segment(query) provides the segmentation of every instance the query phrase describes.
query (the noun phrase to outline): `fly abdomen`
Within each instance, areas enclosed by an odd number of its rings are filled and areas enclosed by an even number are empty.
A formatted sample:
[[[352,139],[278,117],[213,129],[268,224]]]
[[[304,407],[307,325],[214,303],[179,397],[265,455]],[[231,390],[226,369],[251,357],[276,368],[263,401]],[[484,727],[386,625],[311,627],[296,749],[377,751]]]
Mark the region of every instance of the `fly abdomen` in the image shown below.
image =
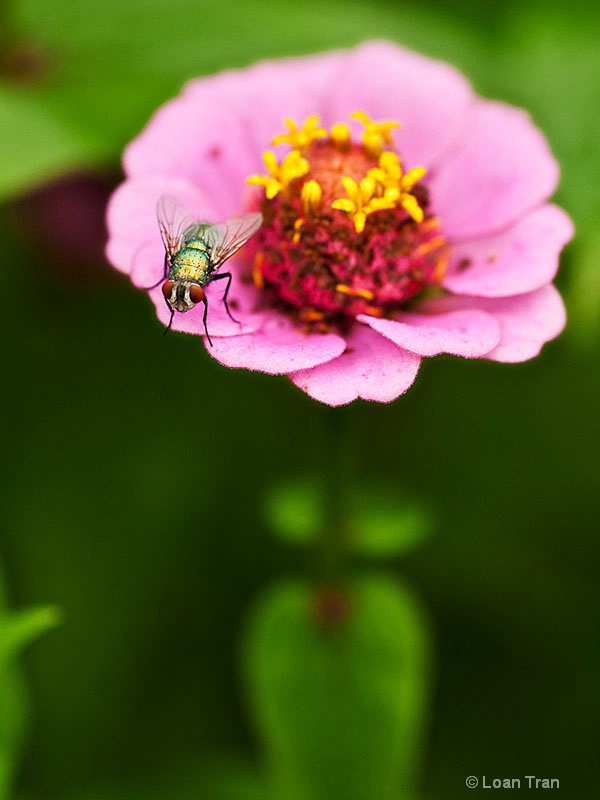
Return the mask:
[[[186,244],[172,259],[172,268],[171,277],[174,279],[194,281],[202,285],[209,273],[209,257],[204,243],[199,240],[194,240]]]

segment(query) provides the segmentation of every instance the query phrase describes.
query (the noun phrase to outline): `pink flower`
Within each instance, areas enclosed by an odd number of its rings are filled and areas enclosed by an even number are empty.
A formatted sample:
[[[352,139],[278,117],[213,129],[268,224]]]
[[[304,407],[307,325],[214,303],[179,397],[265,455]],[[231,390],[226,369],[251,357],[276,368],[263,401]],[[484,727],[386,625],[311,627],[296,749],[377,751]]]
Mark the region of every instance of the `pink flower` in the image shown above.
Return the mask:
[[[559,334],[566,322],[563,302],[552,284],[561,249],[574,233],[568,214],[547,201],[556,188],[560,171],[546,141],[524,111],[476,96],[466,79],[452,67],[384,42],[368,42],[354,49],[295,59],[271,61],[189,82],[180,96],[162,106],[124,153],[125,180],[110,200],[108,258],[140,287],[157,286],[148,291],[164,325],[171,315],[161,291],[164,251],[156,219],[156,203],[163,194],[174,195],[197,219],[219,222],[249,211],[262,211],[264,226],[226,265],[234,275],[228,302],[238,323],[231,321],[221,300],[226,280],[207,286],[208,326],[213,345],[206,350],[224,365],[286,375],[310,396],[335,407],[360,398],[388,403],[412,385],[423,357],[444,353],[507,362],[524,361],[538,354],[543,344]],[[205,336],[202,306],[185,313],[174,312],[173,329]]]

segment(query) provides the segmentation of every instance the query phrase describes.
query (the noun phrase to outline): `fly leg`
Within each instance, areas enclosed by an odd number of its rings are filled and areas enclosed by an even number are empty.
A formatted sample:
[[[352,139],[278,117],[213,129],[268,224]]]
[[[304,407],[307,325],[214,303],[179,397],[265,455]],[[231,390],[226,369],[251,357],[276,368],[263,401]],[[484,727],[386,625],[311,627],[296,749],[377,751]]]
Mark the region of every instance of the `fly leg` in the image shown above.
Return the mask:
[[[211,347],[214,345],[210,337],[207,326],[208,302],[206,296],[204,296],[203,301],[204,305],[203,322],[205,330],[206,336]]]
[[[165,301],[168,308],[170,312],[170,317],[168,325],[164,332],[165,337],[171,329],[172,324],[174,316],[174,312],[175,310],[174,308],[166,297],[165,296]]]
[[[223,279],[227,279],[227,285],[223,297],[223,301],[226,311],[228,315],[232,321],[239,325],[242,324],[236,319],[235,319],[231,313],[227,300],[228,294],[231,286],[232,280],[232,274],[229,272],[225,273],[221,273],[213,276],[211,276],[210,282]]]

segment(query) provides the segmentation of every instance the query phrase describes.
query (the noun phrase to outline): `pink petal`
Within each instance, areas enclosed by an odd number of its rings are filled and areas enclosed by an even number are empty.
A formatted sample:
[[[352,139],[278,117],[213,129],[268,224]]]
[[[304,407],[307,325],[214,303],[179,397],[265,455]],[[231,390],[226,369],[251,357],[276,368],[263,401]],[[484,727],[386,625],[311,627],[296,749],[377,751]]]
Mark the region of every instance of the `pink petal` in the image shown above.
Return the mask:
[[[497,300],[498,307],[493,309],[493,313],[500,322],[503,330],[500,344],[485,357],[500,362],[519,362],[527,360],[538,355],[543,345],[560,334],[566,323],[566,312],[561,296],[552,284],[530,294]]]
[[[226,101],[216,99],[213,79],[206,79],[206,101],[192,97],[189,90],[163,105],[157,110],[144,130],[127,147],[123,159],[125,171],[131,177],[141,177],[149,174],[184,177],[211,197],[219,217],[223,218],[241,210],[240,205],[246,175],[260,166],[260,151],[252,145],[241,122],[237,125],[239,111],[227,108]]]
[[[558,206],[547,204],[529,213],[503,233],[482,239],[456,244],[453,249],[453,257],[443,285],[454,293],[490,297],[500,297],[526,293],[539,288],[552,281],[558,268],[560,251],[573,236],[574,228],[570,217]]]
[[[225,217],[239,212],[247,175],[265,172],[261,153],[269,148],[273,137],[285,131],[284,118],[290,116],[299,122],[320,110],[333,86],[332,80],[344,53],[334,52],[311,57],[265,61],[243,70],[231,70],[190,82],[179,96],[162,106],[153,116],[144,130],[129,146],[124,155],[125,170],[130,176],[154,173],[185,176],[204,191],[212,200],[220,216]]]
[[[485,358],[502,362],[521,362],[537,356],[544,344],[557,336],[563,330],[566,320],[566,314],[562,298],[554,286],[550,284],[530,293],[506,298],[480,298],[460,296],[448,296],[428,303],[429,308],[444,311],[463,309],[480,309],[495,317],[501,327],[501,338],[499,344],[492,350],[485,354]]]
[[[346,344],[343,338],[335,334],[306,334],[294,328],[290,320],[276,313],[265,314],[261,329],[253,333],[224,338],[218,337],[213,339],[214,347],[205,342],[208,352],[224,365],[229,367],[250,369],[273,374],[279,374],[313,367],[336,358],[344,351]]]
[[[526,112],[498,102],[489,102],[480,100],[474,109],[466,139],[458,150],[448,158],[429,182],[434,210],[441,218],[445,233],[451,241],[487,235],[500,231],[507,225],[521,218],[523,214],[546,200],[555,190],[559,175],[559,168],[542,133],[534,125]]]
[[[501,334],[500,326],[494,317],[484,311],[475,308],[435,314],[420,314],[410,312],[402,315],[402,320],[398,321],[362,316],[358,319],[397,345],[421,356],[434,356],[444,352],[469,358],[479,357],[489,352],[499,343]]]
[[[430,167],[462,132],[469,117],[473,94],[470,84],[462,74],[448,64],[432,59],[385,41],[366,42],[348,53],[331,94],[330,112],[324,116],[327,123],[346,120],[351,111],[362,110],[377,120],[391,120],[399,122],[401,127],[393,133],[396,148],[404,163],[409,167],[420,165]]]
[[[291,380],[301,389],[315,399],[332,406],[344,405],[358,398],[380,402],[391,402],[410,388],[418,371],[421,359],[417,356],[399,348],[366,327],[356,325],[348,337],[348,348],[337,358],[319,366],[290,374]]]
[[[350,51],[340,50],[300,57],[265,60],[245,69],[226,71],[211,77],[193,80],[184,88],[190,99],[197,104],[203,103],[210,99],[214,102],[222,101],[230,106],[254,147],[260,151],[269,146],[274,136],[287,130],[283,122],[285,118],[289,117],[300,123],[313,114],[325,114],[329,106],[331,90]],[[229,128],[233,116],[229,113]]]

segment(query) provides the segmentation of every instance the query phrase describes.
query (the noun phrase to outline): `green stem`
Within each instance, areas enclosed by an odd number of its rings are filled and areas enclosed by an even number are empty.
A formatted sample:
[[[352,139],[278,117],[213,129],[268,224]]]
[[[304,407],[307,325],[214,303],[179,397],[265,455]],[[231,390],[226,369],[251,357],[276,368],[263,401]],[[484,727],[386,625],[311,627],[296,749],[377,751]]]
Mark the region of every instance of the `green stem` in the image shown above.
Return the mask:
[[[15,29],[13,4],[8,2],[10,0],[5,0],[0,7],[0,60],[3,60],[6,50],[13,45],[17,37]]]
[[[319,579],[322,585],[332,587],[337,586],[344,581],[350,548],[350,526],[348,498],[354,487],[356,460],[356,432],[357,428],[354,424],[354,415],[349,407],[327,409],[327,434],[325,438],[325,452],[322,459],[323,523],[320,537],[317,546],[318,551]]]

